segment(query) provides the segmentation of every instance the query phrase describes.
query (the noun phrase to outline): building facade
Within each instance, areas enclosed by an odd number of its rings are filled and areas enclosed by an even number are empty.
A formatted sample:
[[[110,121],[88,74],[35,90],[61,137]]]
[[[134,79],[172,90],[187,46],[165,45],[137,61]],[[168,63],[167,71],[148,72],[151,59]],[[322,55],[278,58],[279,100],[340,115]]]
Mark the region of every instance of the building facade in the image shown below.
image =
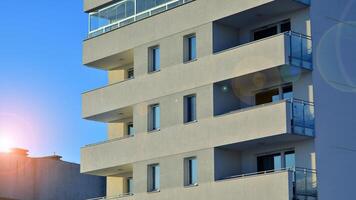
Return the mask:
[[[354,128],[356,75],[352,60],[355,44],[355,13],[356,3],[352,0],[331,1],[311,0],[126,0],[120,1],[102,0],[84,0],[84,10],[89,16],[89,33],[83,44],[83,65],[107,71],[109,82],[107,86],[83,93],[83,118],[108,124],[108,140],[81,148],[81,173],[107,177],[107,196],[100,199],[195,199],[209,199],[280,200],[351,199],[353,192],[351,184],[356,175],[351,173],[356,164],[356,135],[351,133]]]
[[[37,158],[28,157],[27,150],[21,149],[14,149],[9,153],[0,153],[0,200],[83,200],[101,195],[105,195],[105,179],[101,177],[97,177],[90,175],[81,174],[79,164],[62,161],[60,156],[53,156]]]

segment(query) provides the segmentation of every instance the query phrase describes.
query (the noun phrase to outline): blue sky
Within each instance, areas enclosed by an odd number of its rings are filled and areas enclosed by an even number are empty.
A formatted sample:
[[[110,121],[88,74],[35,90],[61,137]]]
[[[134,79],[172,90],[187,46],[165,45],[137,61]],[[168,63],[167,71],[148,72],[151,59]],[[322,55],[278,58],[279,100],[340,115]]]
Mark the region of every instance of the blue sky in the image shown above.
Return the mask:
[[[30,149],[30,156],[39,156],[50,155],[54,152],[63,156],[64,160],[79,162],[80,154],[80,146],[104,140],[106,128],[105,124],[88,121],[81,119],[81,93],[87,90],[96,88],[105,85],[107,81],[105,72],[81,66],[82,42],[86,35],[87,29],[87,16],[82,10],[82,0],[66,0],[58,1],[48,0],[24,1],[3,0],[1,4],[0,37],[0,139],[12,141],[10,145]]]

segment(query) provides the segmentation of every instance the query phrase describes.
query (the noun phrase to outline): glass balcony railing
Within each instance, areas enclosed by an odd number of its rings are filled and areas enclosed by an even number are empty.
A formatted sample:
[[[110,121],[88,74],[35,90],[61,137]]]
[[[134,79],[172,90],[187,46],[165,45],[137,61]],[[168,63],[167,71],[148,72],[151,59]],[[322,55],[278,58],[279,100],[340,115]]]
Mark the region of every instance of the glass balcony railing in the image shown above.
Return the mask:
[[[236,175],[223,178],[217,181],[231,180],[229,179],[233,179],[244,178],[251,176],[256,176],[265,175],[287,171],[288,171],[293,174],[292,175],[292,179],[293,199],[296,200],[317,200],[318,195],[317,194],[317,174],[316,170],[311,170],[311,169],[292,167],[294,168],[286,168],[264,171],[262,171],[251,173]]]
[[[311,102],[309,102],[297,99],[292,99],[288,100],[291,112],[290,113],[291,116],[292,130],[293,133],[305,135],[309,136],[313,136],[315,135],[314,130],[315,119],[314,108],[314,104]]]
[[[89,30],[88,39],[102,34],[121,27],[157,14],[195,0],[122,0],[109,6],[96,11],[89,14]]]
[[[301,199],[316,200],[317,198],[317,174],[315,170],[306,169],[300,168],[296,168],[294,171],[293,176],[294,174],[293,181],[293,187],[294,199]]]
[[[113,200],[122,199],[128,197],[126,198],[133,196],[133,194],[131,193],[125,193],[127,194],[122,194],[114,196],[102,197],[100,197],[88,199],[86,200]]]
[[[295,66],[302,67],[308,69],[312,69],[312,42],[311,37],[298,33],[290,31],[291,32],[286,32],[285,34],[289,36],[290,50],[289,58],[290,64]]]

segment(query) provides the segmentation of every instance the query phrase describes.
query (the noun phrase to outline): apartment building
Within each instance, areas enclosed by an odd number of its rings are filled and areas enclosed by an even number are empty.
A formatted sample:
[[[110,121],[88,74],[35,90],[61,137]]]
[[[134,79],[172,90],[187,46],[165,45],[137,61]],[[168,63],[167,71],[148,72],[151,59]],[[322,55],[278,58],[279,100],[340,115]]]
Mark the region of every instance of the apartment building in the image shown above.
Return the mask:
[[[355,43],[355,13],[356,3],[351,0],[330,1],[316,0],[126,0],[119,1],[102,0],[84,0],[84,10],[89,16],[89,33],[83,44],[83,65],[108,71],[108,85],[82,94],[83,108],[83,118],[108,124],[108,140],[88,145],[81,149],[81,173],[107,177],[107,196],[98,199],[148,200],[152,199],[257,200],[279,200],[352,199],[353,192],[352,183],[356,176],[352,172],[356,165],[356,150],[354,129],[356,108],[354,104],[356,97],[353,81],[356,68],[352,68]]]
[[[44,157],[36,157],[36,158],[28,156],[28,150],[15,148],[8,152],[4,153],[0,151],[0,200],[83,200],[101,195],[105,195],[106,183],[105,178],[80,173],[80,166],[79,164],[63,161],[61,156],[56,155]]]

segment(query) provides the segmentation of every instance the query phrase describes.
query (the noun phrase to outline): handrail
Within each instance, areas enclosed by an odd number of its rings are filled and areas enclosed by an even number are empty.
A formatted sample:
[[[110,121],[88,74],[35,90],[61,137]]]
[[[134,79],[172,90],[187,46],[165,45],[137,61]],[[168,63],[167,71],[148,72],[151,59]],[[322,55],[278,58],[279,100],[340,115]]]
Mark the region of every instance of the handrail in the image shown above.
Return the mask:
[[[226,180],[235,179],[252,176],[267,174],[276,173],[284,172],[288,171],[295,172],[306,172],[315,174],[318,172],[314,169],[312,169],[297,167],[293,167],[295,168],[284,168],[272,170],[268,170],[256,172],[248,173],[237,175],[230,176],[222,178],[216,181],[222,181]]]
[[[99,142],[91,144],[85,145],[84,149],[86,147],[98,146],[97,145],[109,143],[117,141],[122,140],[129,138],[131,138],[135,136],[135,134],[131,135],[127,135],[117,138],[112,139]]]

